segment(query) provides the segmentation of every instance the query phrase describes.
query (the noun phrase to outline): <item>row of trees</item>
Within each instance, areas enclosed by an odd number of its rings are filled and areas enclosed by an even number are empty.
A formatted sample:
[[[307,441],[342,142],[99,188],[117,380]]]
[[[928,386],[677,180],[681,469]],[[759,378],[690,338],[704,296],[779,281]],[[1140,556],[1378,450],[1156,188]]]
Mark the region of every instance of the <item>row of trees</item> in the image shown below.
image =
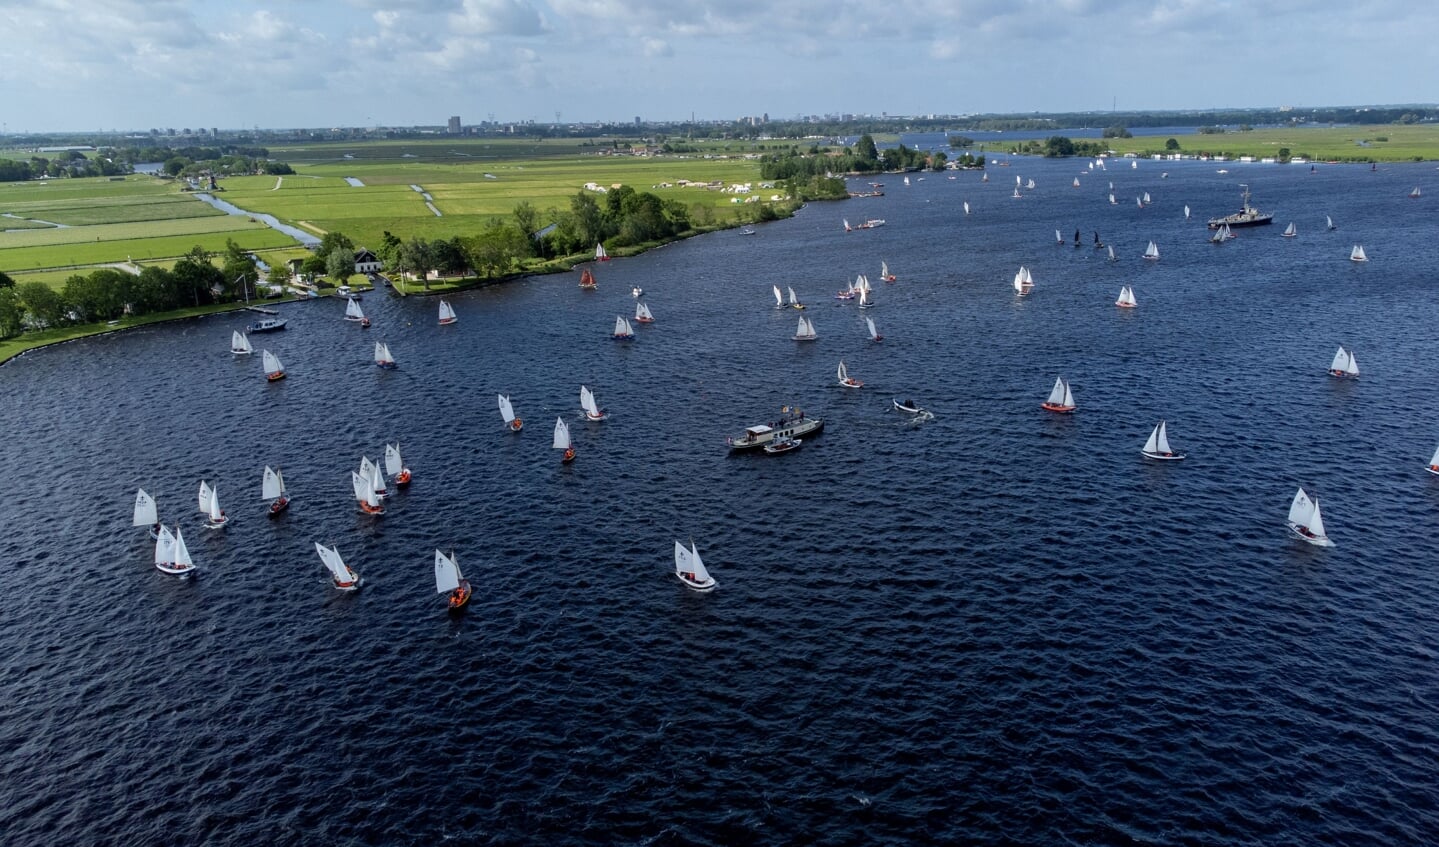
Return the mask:
[[[112,176],[132,173],[134,164],[163,161],[163,171],[170,176],[190,176],[204,173],[225,174],[288,174],[294,172],[287,164],[270,161],[268,149],[261,147],[226,145],[219,147],[190,147],[174,148],[161,146],[101,148],[88,155],[78,150],[60,151],[49,157],[36,155],[27,160],[0,159],[0,182],[31,180],[44,176],[54,178]]]
[[[838,151],[813,145],[804,153],[797,146],[761,156],[761,177],[768,180],[806,180],[835,173],[874,173],[923,169],[944,170],[948,160],[947,154],[940,152],[929,154],[902,144],[880,151],[871,136],[867,134],[860,137],[855,146]],[[801,197],[797,199],[824,199],[828,198]]]
[[[24,181],[43,177],[58,178],[107,176],[128,174],[132,171],[128,165],[99,155],[89,159],[79,151],[61,151],[51,157],[33,156],[27,161],[0,159],[0,182]]]

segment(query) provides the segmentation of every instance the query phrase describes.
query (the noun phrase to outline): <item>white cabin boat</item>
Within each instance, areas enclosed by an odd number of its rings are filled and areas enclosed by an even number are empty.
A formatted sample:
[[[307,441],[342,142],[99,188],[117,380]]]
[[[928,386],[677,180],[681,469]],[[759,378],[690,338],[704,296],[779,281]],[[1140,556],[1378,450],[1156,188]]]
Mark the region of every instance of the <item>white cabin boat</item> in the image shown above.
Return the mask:
[[[1137,307],[1137,302],[1130,286],[1123,286],[1116,301],[1116,305],[1122,308],[1133,308]]]
[[[1359,375],[1359,370],[1353,353],[1340,345],[1330,365],[1329,374],[1335,377],[1356,379]]]
[[[1077,408],[1069,385],[1062,377],[1058,377],[1046,401],[1042,404],[1042,408],[1050,411],[1062,413],[1071,413]]]
[[[688,550],[676,539],[674,552],[675,560],[675,572],[678,579],[688,587],[694,590],[704,592],[713,589],[717,584],[707,571],[695,546],[693,540]]]
[[[471,598],[472,588],[469,582],[462,574],[455,558],[453,550],[448,556],[436,548],[435,555],[435,570],[437,593],[448,595],[448,608],[453,611],[463,608]]]
[[[507,427],[513,432],[520,432],[523,426],[523,421],[515,415],[511,402],[507,395],[498,395],[498,404],[500,413]]]
[[[848,375],[847,368],[842,359],[838,364],[837,373],[837,378],[840,386],[847,388],[862,388],[863,382]]]
[[[345,564],[334,546],[328,548],[316,541],[315,547],[324,565],[330,574],[333,587],[343,591],[352,591],[358,588],[362,581],[361,577]]]
[[[439,301],[438,314],[438,321],[439,325],[450,325],[456,323],[458,319],[454,309],[448,301],[443,299]]]
[[[231,353],[237,355],[249,355],[253,353],[253,348],[247,336],[236,329],[232,334]]]
[[[812,322],[807,317],[801,317],[798,322],[797,330],[795,334],[792,338],[797,341],[812,341],[817,339],[817,334]]]
[[[1300,539],[1317,546],[1326,547],[1334,546],[1327,536],[1317,500],[1311,500],[1301,486],[1292,501],[1287,520],[1287,526]]]
[[[1163,461],[1175,461],[1185,459],[1184,455],[1173,452],[1167,438],[1166,421],[1160,421],[1155,427],[1142,449],[1142,455],[1151,459]]]
[[[580,398],[581,406],[585,414],[586,419],[590,421],[602,421],[608,418],[607,410],[600,409],[597,405],[594,394],[587,387],[582,385],[580,393]]]

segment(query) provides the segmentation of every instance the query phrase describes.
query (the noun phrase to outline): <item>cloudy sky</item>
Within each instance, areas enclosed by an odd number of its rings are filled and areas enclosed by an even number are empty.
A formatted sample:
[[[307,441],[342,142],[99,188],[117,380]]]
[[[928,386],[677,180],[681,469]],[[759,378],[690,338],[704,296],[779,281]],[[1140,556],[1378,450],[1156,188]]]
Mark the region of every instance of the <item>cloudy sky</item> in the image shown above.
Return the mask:
[[[8,132],[203,127],[303,127],[438,124],[457,113],[465,122],[614,120],[723,119],[767,113],[773,118],[845,112],[902,114],[1190,108],[1393,104],[1439,101],[1439,5],[1429,0],[0,0],[0,35],[7,49],[0,63],[0,121]]]

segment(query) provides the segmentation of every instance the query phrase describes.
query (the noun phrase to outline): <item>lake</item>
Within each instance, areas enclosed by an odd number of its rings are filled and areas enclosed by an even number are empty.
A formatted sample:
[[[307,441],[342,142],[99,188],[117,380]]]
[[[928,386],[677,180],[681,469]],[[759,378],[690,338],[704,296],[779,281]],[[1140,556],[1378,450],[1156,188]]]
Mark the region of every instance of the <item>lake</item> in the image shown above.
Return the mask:
[[[369,295],[371,330],[344,321],[341,299],[282,305],[287,331],[253,336],[254,358],[227,352],[243,312],[127,331],[31,352],[0,368],[0,425],[10,437],[11,495],[2,501],[0,827],[14,843],[427,844],[1420,844],[1439,831],[1435,654],[1439,615],[1439,478],[1423,470],[1439,439],[1431,402],[1439,360],[1433,163],[1380,167],[1216,164],[1025,159],[981,173],[884,175],[884,197],[810,205],[790,220],[708,235],[595,267],[598,291],[578,290],[578,273],[532,278],[452,296],[459,324],[438,327],[436,298]],[[825,431],[787,455],[729,455],[724,440],[788,405],[825,419]],[[356,512],[348,472],[397,441],[416,479],[377,519]],[[159,574],[144,530],[129,526],[136,488],[156,496],[163,521],[181,525],[200,572],[189,580]],[[450,616],[433,584],[434,549],[452,550],[476,591],[466,614]],[[1276,222],[1213,246],[1203,219],[1238,210],[1242,182]],[[1333,549],[1300,543],[1283,524],[1297,486],[1320,498]],[[695,542],[719,587],[697,595],[673,577],[673,541]],[[330,588],[313,544],[333,545],[366,582],[352,595]],[[286,516],[267,521],[259,483],[264,465],[281,466],[294,502]],[[820,338],[794,343],[798,312],[773,309],[772,285],[795,287]],[[633,315],[636,285],[657,319],[626,344],[609,339],[616,315]],[[201,479],[215,485],[231,525],[206,531],[194,499]],[[1185,462],[1147,463],[1138,451],[1159,419]],[[1057,375],[1071,382],[1078,411],[1056,416],[1039,408]],[[556,417],[568,419],[579,457],[564,467],[549,441]],[[874,284],[875,309],[832,298],[861,272]],[[1325,372],[1340,344],[1354,351],[1362,376],[1341,382]],[[612,414],[603,424],[579,418],[581,384]],[[280,355],[290,377],[266,384],[259,349]],[[508,393],[526,428],[505,431],[495,394]],[[934,414],[918,424],[890,408],[910,396]],[[375,341],[386,340],[400,368],[382,372],[371,361]],[[1033,271],[1035,291],[1019,299],[1009,282],[1021,264]],[[884,218],[884,227],[845,233],[842,219]],[[841,358],[864,389],[835,384]],[[1114,307],[1122,285],[1133,287],[1138,309]],[[1037,184],[1012,200],[1015,175]]]

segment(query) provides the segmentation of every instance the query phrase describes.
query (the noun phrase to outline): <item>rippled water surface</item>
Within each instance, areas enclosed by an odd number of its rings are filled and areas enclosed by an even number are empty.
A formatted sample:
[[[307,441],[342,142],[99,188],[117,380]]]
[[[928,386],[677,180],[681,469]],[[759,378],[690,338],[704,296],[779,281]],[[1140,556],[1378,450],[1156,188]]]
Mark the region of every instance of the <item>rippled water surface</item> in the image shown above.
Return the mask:
[[[536,278],[454,296],[458,325],[437,327],[434,298],[367,296],[370,331],[345,322],[338,299],[282,306],[290,330],[252,339],[282,357],[291,377],[267,385],[258,362],[226,352],[244,313],[164,325],[33,352],[0,369],[11,482],[0,506],[0,829],[10,843],[410,844],[461,843],[634,844],[1423,844],[1439,833],[1436,643],[1439,479],[1422,471],[1435,446],[1436,172],[1430,165],[1319,168],[1147,162],[1091,173],[1084,160],[1015,162],[980,175],[886,177],[886,197],[812,206],[751,236],[722,232],[598,267],[599,291],[580,292],[573,275]],[[727,456],[724,438],[792,403],[826,420],[825,432],[786,456]],[[155,571],[145,533],[128,526],[136,487],[156,495],[164,520],[182,525],[201,574],[181,581]],[[397,439],[416,478],[378,520],[356,514],[347,473]],[[1277,223],[1212,247],[1201,219],[1236,210],[1242,180]],[[1286,536],[1284,517],[1297,485],[1319,498],[1335,548],[1320,551]],[[466,615],[449,617],[431,576],[434,548],[452,548],[477,590]],[[720,586],[702,596],[673,579],[672,540],[693,538]],[[830,296],[860,272],[875,280],[880,345],[869,342],[857,307]],[[366,582],[353,596],[330,589],[312,543],[334,544]],[[259,479],[265,464],[282,466],[295,503],[281,520],[266,520]],[[627,345],[608,338],[638,284],[657,319]],[[772,309],[771,283],[798,290],[820,340],[795,344],[796,312]],[[207,532],[194,503],[199,479],[215,484],[233,525]],[[1146,464],[1137,451],[1161,417],[1184,463]],[[1038,408],[1058,374],[1071,380],[1079,410],[1059,417]],[[569,419],[580,458],[564,467],[548,442],[556,415]],[[1338,382],[1324,372],[1340,343],[1355,351],[1362,379]],[[917,426],[889,409],[891,397],[913,397],[935,415]],[[581,383],[612,413],[599,425],[579,419]],[[527,428],[504,432],[494,397],[509,393]],[[374,340],[387,340],[401,368],[383,373],[370,362]],[[1033,269],[1035,293],[1018,300],[1008,282],[1021,263]],[[834,384],[840,358],[866,387],[850,392]],[[845,234],[843,219],[886,218],[884,228]],[[881,259],[900,276],[892,286],[877,282]],[[1352,243],[1366,245],[1368,265],[1346,260]],[[1015,173],[1038,186],[1011,200]],[[1128,283],[1140,308],[1112,305]],[[1120,259],[1089,247],[1096,229]],[[1055,247],[1055,228],[1085,243]],[[1139,258],[1151,238],[1163,259]]]

